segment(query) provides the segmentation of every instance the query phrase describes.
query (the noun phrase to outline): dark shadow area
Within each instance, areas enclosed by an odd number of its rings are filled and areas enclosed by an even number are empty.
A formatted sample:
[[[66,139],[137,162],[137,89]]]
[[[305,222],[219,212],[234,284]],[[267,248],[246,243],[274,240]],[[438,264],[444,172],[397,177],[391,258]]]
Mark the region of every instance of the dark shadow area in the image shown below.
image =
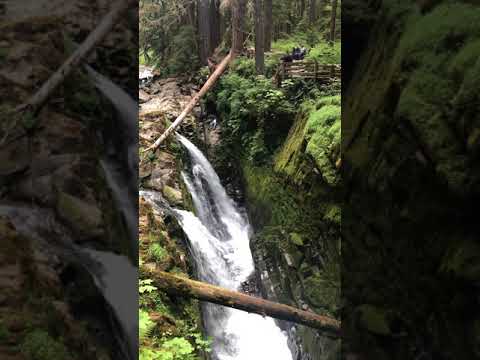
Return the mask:
[[[476,215],[478,206],[480,165],[478,159],[479,119],[474,113],[478,111],[478,94],[480,23],[480,6],[468,1],[349,1],[343,3],[343,69],[346,76],[343,88],[342,121],[342,147],[344,188],[345,192],[342,221],[342,293],[343,359],[476,359],[480,357],[479,269],[480,259],[479,227]]]

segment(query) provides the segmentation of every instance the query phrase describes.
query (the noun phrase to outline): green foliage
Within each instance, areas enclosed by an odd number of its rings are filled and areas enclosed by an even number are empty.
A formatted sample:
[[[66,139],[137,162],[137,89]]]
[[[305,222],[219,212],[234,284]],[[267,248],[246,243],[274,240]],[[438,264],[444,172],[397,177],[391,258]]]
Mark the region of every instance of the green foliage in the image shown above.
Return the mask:
[[[147,251],[147,256],[148,254],[149,259],[159,262],[163,261],[167,256],[167,252],[159,243],[155,242],[151,243]]]
[[[321,35],[319,32],[311,31],[305,32],[298,32],[291,34],[288,36],[277,40],[272,43],[272,51],[284,53],[291,53],[293,48],[296,47],[303,46],[311,48],[319,44],[321,40]]]
[[[149,279],[139,280],[139,293],[141,294],[146,293],[150,293],[156,290],[158,289],[155,286],[151,285],[153,282],[153,280]]]
[[[20,346],[21,353],[29,360],[69,360],[71,357],[63,343],[52,338],[46,330],[38,329],[27,334]]]
[[[147,311],[143,310],[144,309],[139,309],[139,339],[141,343],[144,340],[150,335],[153,330],[155,326],[155,324],[150,318]]]
[[[223,120],[224,140],[225,144],[240,144],[247,154],[247,157],[253,161],[261,161],[273,150],[273,144],[267,141],[269,127],[276,127],[292,114],[293,108],[282,91],[275,88],[271,81],[262,76],[245,78],[235,72],[223,77],[219,83],[216,102],[217,108]],[[248,69],[247,62],[241,62],[239,67],[244,73]]]
[[[306,58],[308,60],[315,60],[322,64],[341,64],[341,42],[335,42],[332,47],[329,43],[322,43],[318,44],[311,48]]]
[[[163,75],[180,75],[192,72],[199,67],[199,60],[196,54],[195,29],[190,26],[185,26],[180,29],[179,33],[174,36],[170,48],[170,55],[167,64],[166,70]],[[161,68],[160,63],[156,64]]]

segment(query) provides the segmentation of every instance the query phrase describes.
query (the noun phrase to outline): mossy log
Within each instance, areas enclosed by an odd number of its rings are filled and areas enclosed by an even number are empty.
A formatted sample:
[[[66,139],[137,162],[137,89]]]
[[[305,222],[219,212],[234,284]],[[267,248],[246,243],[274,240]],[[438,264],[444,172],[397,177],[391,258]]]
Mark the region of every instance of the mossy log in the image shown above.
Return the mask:
[[[226,289],[206,283],[188,279],[164,272],[152,271],[149,275],[157,287],[168,293],[180,296],[193,298],[229,307],[236,309],[293,322],[317,329],[330,336],[335,338],[340,337],[340,322],[332,318],[301,310],[294,307],[278,303]]]

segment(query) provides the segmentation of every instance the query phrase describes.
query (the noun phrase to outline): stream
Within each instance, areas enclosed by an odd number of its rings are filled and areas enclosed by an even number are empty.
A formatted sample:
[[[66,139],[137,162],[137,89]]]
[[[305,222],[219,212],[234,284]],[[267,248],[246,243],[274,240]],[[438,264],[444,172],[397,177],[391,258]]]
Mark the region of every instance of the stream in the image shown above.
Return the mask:
[[[125,360],[138,360],[138,312],[131,309],[138,309],[138,271],[137,267],[138,249],[138,204],[137,200],[138,158],[137,142],[138,132],[138,105],[125,91],[89,66],[85,66],[92,81],[102,94],[110,101],[117,111],[116,116],[119,124],[113,133],[107,134],[99,132],[98,141],[104,144],[105,151],[99,162],[100,171],[103,175],[114,200],[115,211],[119,213],[126,231],[125,239],[130,257],[107,251],[100,251],[84,246],[77,245],[69,229],[59,220],[55,211],[30,204],[16,203],[0,203],[0,216],[6,216],[13,224],[17,232],[23,236],[32,240],[35,248],[50,259],[50,266],[54,272],[59,270],[54,267],[65,268],[70,264],[75,264],[89,274],[93,283],[103,297],[107,306],[107,317],[110,321],[109,327],[116,345],[112,348],[114,359]]]
[[[197,147],[181,135],[176,136],[188,152],[191,163],[190,170],[182,173],[184,181],[192,197],[196,215],[188,211],[171,209],[178,220],[188,238],[191,252],[197,272],[198,278],[202,281],[233,290],[239,291],[242,284],[248,280],[255,270],[249,242],[251,230],[247,217],[227,194],[211,164]],[[212,359],[217,360],[245,360],[260,359],[293,360],[288,344],[287,335],[279,328],[273,319],[255,314],[203,302],[202,306],[204,322],[207,335],[213,337],[212,350]],[[141,195],[148,201],[161,208],[165,207],[159,200],[160,195],[152,191],[142,191]]]

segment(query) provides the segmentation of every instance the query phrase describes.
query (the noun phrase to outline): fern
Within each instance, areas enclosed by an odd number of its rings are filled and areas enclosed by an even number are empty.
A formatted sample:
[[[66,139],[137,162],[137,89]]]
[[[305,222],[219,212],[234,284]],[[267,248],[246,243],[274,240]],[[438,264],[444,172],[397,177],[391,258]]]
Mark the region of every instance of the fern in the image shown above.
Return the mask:
[[[142,309],[139,309],[139,340],[141,341],[145,340],[148,336],[150,336],[154,328],[155,324],[150,318],[148,314],[149,313]]]

